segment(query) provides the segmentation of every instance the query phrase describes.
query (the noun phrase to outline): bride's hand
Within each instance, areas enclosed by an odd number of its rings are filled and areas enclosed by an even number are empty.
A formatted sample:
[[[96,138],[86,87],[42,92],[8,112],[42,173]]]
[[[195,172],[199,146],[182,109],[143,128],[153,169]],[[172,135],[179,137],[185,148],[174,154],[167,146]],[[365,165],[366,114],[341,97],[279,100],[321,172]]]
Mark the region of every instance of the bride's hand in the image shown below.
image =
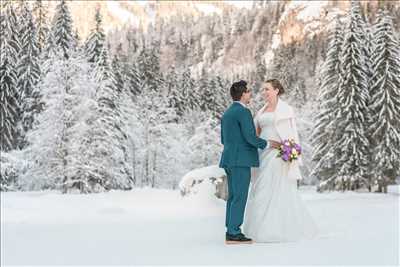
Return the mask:
[[[269,144],[269,146],[275,149],[278,149],[280,147],[281,143],[273,140],[268,140]]]

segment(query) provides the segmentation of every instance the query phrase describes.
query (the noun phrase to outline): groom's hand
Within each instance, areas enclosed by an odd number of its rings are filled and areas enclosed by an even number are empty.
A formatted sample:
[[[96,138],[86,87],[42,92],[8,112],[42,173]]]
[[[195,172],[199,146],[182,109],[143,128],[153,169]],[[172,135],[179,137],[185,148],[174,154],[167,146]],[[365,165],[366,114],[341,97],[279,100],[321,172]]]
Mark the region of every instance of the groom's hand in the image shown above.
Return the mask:
[[[268,140],[269,144],[269,146],[275,149],[279,148],[281,144],[282,143],[272,140]]]

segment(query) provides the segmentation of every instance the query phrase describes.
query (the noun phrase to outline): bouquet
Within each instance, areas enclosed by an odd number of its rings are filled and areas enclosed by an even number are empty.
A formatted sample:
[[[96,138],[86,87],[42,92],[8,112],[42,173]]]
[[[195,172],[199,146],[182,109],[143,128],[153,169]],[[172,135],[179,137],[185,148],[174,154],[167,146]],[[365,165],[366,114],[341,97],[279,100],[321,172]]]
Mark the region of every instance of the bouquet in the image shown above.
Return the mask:
[[[279,154],[276,156],[279,157],[286,162],[288,161],[291,162],[298,159],[302,152],[302,149],[300,145],[296,143],[295,143],[293,139],[282,140],[280,147],[278,148]]]

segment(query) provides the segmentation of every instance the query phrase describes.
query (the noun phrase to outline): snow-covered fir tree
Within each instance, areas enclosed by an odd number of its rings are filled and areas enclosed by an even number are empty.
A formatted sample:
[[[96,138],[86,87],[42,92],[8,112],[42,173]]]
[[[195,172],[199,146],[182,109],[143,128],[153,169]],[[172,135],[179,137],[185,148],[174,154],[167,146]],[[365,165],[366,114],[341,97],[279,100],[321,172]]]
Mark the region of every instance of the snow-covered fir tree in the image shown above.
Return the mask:
[[[161,140],[167,137],[160,133],[166,124],[177,120],[176,114],[174,109],[169,107],[169,102],[165,88],[165,81],[160,71],[159,50],[159,43],[155,42],[146,47],[142,47],[137,58],[137,68],[141,82],[140,93],[136,96],[139,113],[138,117],[143,127],[143,146],[139,152],[143,156],[140,160],[140,165],[142,165],[142,178],[139,185],[155,187],[159,182],[157,181],[160,168],[159,163],[162,152],[167,144]]]
[[[48,16],[47,18],[48,9],[47,5],[41,0],[36,0],[33,5],[33,12],[35,23],[38,46],[39,52],[42,52],[45,46],[46,41],[49,29],[48,26]]]
[[[125,68],[127,71],[125,77],[126,77],[125,84],[127,90],[131,91],[132,95],[136,96],[140,94],[143,86],[143,82],[141,79],[141,74],[138,69],[140,69],[139,68],[135,62],[131,62],[130,64],[129,62],[125,64]]]
[[[185,110],[188,111],[196,110],[199,106],[199,101],[200,97],[199,93],[196,89],[196,82],[192,77],[191,71],[190,68],[185,68],[180,76],[180,79],[178,79],[178,86],[181,88],[184,100],[185,100]]]
[[[373,68],[371,82],[371,104],[372,122],[371,126],[372,140],[372,169],[375,181],[378,181],[380,185],[386,185],[393,182],[400,173],[400,74],[400,43],[396,35],[391,16],[386,12],[381,10],[378,14],[374,30],[375,47],[371,59]]]
[[[25,143],[24,137],[26,132],[31,129],[38,99],[34,95],[35,88],[40,78],[41,72],[40,67],[38,42],[36,29],[31,11],[25,3],[22,7],[23,23],[20,27],[21,35],[21,49],[17,68],[18,78],[19,104],[21,108],[19,116],[20,118],[21,127],[19,137],[19,146],[22,147]]]
[[[228,94],[229,96],[229,91],[228,89],[227,82],[220,77],[222,76],[217,75],[213,76],[212,76],[209,83],[209,87],[213,90],[214,90],[214,99],[213,104],[214,102],[213,110],[212,110],[215,117],[219,118],[223,115],[222,114],[228,105],[229,99]]]
[[[172,66],[167,74],[165,78],[165,85],[167,93],[168,100],[169,102],[169,106],[175,110],[178,116],[182,116],[186,108],[186,104],[185,97],[183,89],[183,84],[178,83],[178,78],[176,70],[174,66]]]
[[[183,63],[188,56],[189,52],[189,45],[187,40],[183,38],[181,33],[180,33],[178,38],[176,56],[176,60],[178,64]]]
[[[70,54],[69,60],[64,58],[64,54],[60,51],[59,55],[48,59],[43,66],[46,74],[40,84],[42,100],[45,104],[43,111],[36,116],[34,128],[26,134],[30,145],[25,150],[25,157],[30,165],[26,172],[22,174],[18,183],[20,187],[27,190],[56,189],[68,192],[73,188],[78,188],[84,191],[88,186],[86,177],[92,176],[94,166],[89,164],[90,157],[84,137],[89,136],[88,129],[92,128],[93,115],[96,109],[97,102],[95,100],[96,84],[91,77],[91,68],[82,56]]]
[[[155,137],[152,141],[154,145],[153,160],[154,160],[153,169],[156,180],[152,181],[152,186],[159,187],[163,186],[169,189],[177,189],[177,186],[181,178],[190,170],[193,165],[190,155],[190,148],[186,141],[188,138],[188,131],[185,124],[170,122],[168,123],[161,123],[152,132]],[[179,168],[175,167],[179,165]]]
[[[143,157],[143,143],[144,129],[141,120],[139,119],[140,113],[138,106],[133,100],[132,96],[130,91],[125,90],[121,92],[118,104],[121,111],[121,115],[123,122],[123,126],[122,131],[126,133],[127,137],[127,147],[125,152],[127,153],[126,162],[129,174],[131,175],[132,186],[139,186],[143,174],[143,170],[141,167],[141,160]]]
[[[315,119],[315,124],[313,133],[311,137],[311,142],[313,145],[313,156],[312,158],[316,165],[312,174],[317,177],[320,181],[325,181],[333,178],[336,171],[334,164],[336,156],[334,153],[332,141],[333,141],[333,134],[337,123],[335,114],[338,112],[338,103],[337,96],[339,87],[340,71],[340,57],[343,40],[343,31],[339,20],[336,20],[334,28],[330,34],[325,61],[324,61],[319,74],[319,94],[318,98],[319,104],[319,109]]]
[[[346,189],[355,189],[369,186],[368,175],[368,167],[370,163],[370,156],[367,119],[369,110],[367,105],[369,101],[368,79],[367,74],[367,67],[364,50],[365,38],[363,27],[365,23],[360,23],[361,11],[359,2],[351,1],[351,9],[345,31],[342,50],[340,54],[341,60],[339,86],[337,95],[339,104],[334,127],[335,131],[333,138],[333,145],[334,153],[339,156],[334,163],[337,167],[335,174],[336,178],[346,184]]]
[[[195,80],[191,77],[191,73],[190,68],[184,68],[177,71],[173,66],[167,75],[165,79],[165,84],[168,95],[169,102],[170,107],[174,108],[177,115],[181,118],[187,111],[194,110],[199,107],[199,95],[196,89]]]
[[[203,70],[199,79],[197,80],[196,89],[195,89],[200,97],[198,101],[199,101],[199,105],[202,111],[204,112],[212,109],[213,96],[213,92],[211,88],[209,86],[209,80],[208,76],[205,72],[204,70]]]
[[[48,60],[57,54],[58,54],[58,51],[54,36],[52,30],[49,30],[47,35],[45,43],[41,53],[41,58],[44,60]]]
[[[106,47],[104,47],[94,66],[94,77],[97,84],[96,95],[97,106],[94,117],[94,121],[87,141],[88,147],[88,152],[91,155],[89,161],[91,166],[95,166],[93,170],[94,177],[88,177],[95,183],[99,185],[103,190],[118,189],[132,189],[132,177],[129,171],[130,169],[127,161],[128,153],[127,149],[128,143],[127,137],[120,109],[118,105],[121,91],[118,87],[118,82],[111,70]],[[89,191],[98,191],[98,189],[88,188]]]
[[[102,52],[105,46],[105,34],[103,28],[102,21],[102,17],[100,12],[100,8],[96,8],[95,19],[95,26],[91,31],[86,41],[85,46],[85,51],[88,57],[90,63],[98,62],[100,55]]]
[[[138,59],[138,63],[139,71],[141,75],[140,79],[142,82],[142,86],[141,90],[148,90],[157,91],[161,89],[163,83],[163,79],[160,68],[160,46],[159,42],[153,42],[147,47],[143,47]]]
[[[15,10],[10,1],[1,2],[2,8],[0,26],[2,37],[0,43],[1,47],[0,48],[1,57],[0,66],[0,98],[1,102],[0,113],[0,151],[7,151],[16,147],[18,134],[18,124],[19,100],[17,67],[18,61],[18,55],[20,48],[20,44],[16,30],[15,26],[17,22]]]
[[[114,78],[114,84],[116,89],[118,93],[120,93],[124,90],[125,82],[126,78],[124,72],[123,62],[121,61],[120,54],[116,53],[113,57],[111,63],[111,68]]]
[[[227,105],[227,100],[228,90],[226,89],[225,82],[219,76],[215,75],[209,75],[203,72],[199,80],[197,81],[196,90],[199,97],[200,106],[201,110],[205,112],[209,112],[212,116],[216,117],[220,116]]]
[[[221,149],[220,138],[220,128],[218,125],[218,120],[215,118],[209,118],[207,119],[203,117],[204,120],[196,125],[195,126],[195,131],[192,137],[189,139],[188,144],[190,148],[192,164],[197,167],[202,167],[211,165],[218,161],[220,154]]]
[[[52,21],[51,30],[50,42],[54,42],[55,47],[61,50],[65,58],[67,58],[70,56],[73,46],[75,42],[73,32],[73,23],[69,9],[67,5],[66,0],[61,0],[57,6],[55,12],[54,16]]]
[[[138,97],[139,102],[137,102],[139,113],[138,117],[143,127],[143,145],[141,154],[143,155],[141,162],[143,170],[141,185],[144,186],[154,186],[159,183],[156,181],[158,172],[160,168],[158,164],[160,152],[168,145],[162,140],[165,138],[169,138],[162,133],[166,133],[165,128],[167,124],[177,120],[175,110],[169,107],[168,99],[165,94],[163,94],[159,91],[155,91],[146,87]]]
[[[114,54],[114,59],[117,58],[120,66],[119,68],[121,72],[124,77],[124,90],[129,91],[131,96],[137,96],[141,91],[142,84],[141,75],[139,71],[138,60],[138,56],[132,56],[130,57],[123,51],[122,44],[120,42]],[[133,40],[129,39],[129,44],[133,43]],[[128,53],[130,53],[129,48],[128,49]]]
[[[267,77],[273,77],[281,81],[282,85],[286,88],[293,88],[297,80],[292,69],[296,67],[295,63],[293,62],[295,53],[295,49],[293,45],[285,45],[287,46],[282,46],[277,49],[274,55],[271,66],[268,69]]]
[[[254,88],[258,90],[261,86],[264,81],[265,81],[267,69],[265,64],[264,55],[263,57],[264,52],[262,48],[262,46],[261,46],[257,48],[254,60],[256,65],[254,77],[255,82],[254,83]]]

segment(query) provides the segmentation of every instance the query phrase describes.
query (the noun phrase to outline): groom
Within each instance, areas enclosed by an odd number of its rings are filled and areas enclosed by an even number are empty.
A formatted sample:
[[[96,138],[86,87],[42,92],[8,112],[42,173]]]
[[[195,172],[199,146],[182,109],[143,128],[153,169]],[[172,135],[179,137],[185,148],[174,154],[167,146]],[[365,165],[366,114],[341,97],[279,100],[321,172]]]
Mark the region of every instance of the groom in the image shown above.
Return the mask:
[[[226,211],[226,225],[227,229],[226,236],[226,244],[247,243],[252,243],[251,239],[246,237],[241,231],[240,226],[242,225],[249,187],[251,172],[251,167],[259,167],[258,148],[263,149],[267,146],[267,141],[256,136],[256,132],[252,116],[250,110],[245,106],[250,102],[251,94],[246,82],[242,80],[233,84],[230,89],[231,96],[234,102],[224,113],[221,120],[221,141],[224,146],[219,166],[224,169],[227,175],[228,187],[228,197]]]

